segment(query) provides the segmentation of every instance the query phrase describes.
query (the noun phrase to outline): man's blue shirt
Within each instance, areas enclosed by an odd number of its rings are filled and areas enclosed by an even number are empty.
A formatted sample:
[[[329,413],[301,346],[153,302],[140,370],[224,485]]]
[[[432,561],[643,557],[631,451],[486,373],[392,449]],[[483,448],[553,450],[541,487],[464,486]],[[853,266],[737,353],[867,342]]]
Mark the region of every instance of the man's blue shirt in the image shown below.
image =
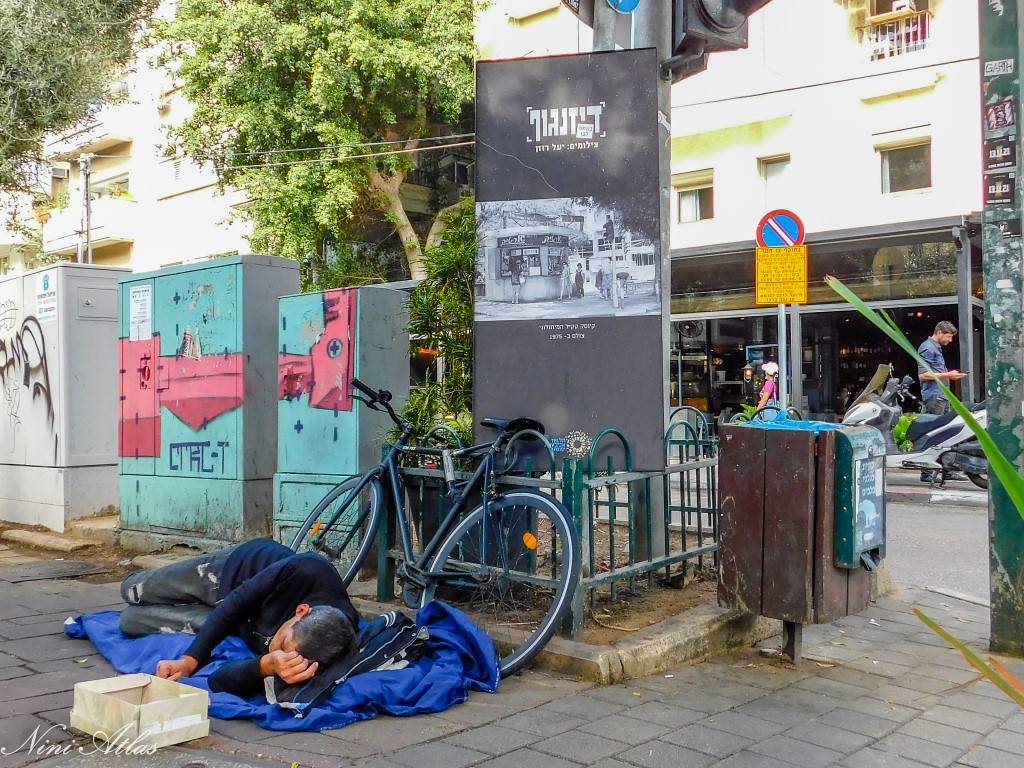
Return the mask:
[[[918,351],[921,356],[928,364],[932,371],[939,373],[946,372],[947,370],[941,345],[930,336],[919,346]],[[943,396],[937,381],[929,380],[921,380],[922,401],[926,402],[934,398]],[[919,374],[926,372],[926,368],[919,365]]]

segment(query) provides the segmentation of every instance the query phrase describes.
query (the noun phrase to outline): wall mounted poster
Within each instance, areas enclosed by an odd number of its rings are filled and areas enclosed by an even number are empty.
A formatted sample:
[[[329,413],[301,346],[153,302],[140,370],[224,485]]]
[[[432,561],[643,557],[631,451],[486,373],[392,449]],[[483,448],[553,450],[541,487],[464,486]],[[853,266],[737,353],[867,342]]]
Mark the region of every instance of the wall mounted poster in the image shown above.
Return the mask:
[[[582,432],[592,437],[605,427],[619,427],[632,444],[635,468],[662,467],[664,421],[661,304],[661,264],[658,175],[657,58],[651,49],[477,63],[477,265],[475,311],[476,417],[535,416],[553,437]]]

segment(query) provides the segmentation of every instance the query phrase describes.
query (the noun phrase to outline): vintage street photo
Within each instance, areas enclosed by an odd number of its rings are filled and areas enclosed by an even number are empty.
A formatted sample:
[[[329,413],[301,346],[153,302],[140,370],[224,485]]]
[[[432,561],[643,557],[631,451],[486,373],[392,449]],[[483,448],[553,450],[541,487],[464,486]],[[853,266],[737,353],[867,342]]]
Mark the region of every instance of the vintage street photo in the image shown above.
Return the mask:
[[[477,203],[477,265],[475,295],[475,320],[482,321],[652,315],[660,314],[660,249],[656,219],[641,206],[624,202],[599,202],[592,197],[488,202]]]

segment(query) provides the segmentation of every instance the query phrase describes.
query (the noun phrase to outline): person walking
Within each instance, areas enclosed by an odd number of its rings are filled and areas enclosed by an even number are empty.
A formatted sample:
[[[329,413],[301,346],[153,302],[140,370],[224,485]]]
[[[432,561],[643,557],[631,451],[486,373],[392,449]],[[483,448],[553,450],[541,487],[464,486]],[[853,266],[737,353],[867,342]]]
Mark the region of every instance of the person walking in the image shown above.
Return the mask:
[[[601,298],[606,298],[605,289],[605,273],[603,267],[600,267],[595,277],[595,286]]]
[[[582,263],[578,263],[574,277],[575,294],[578,298],[582,298],[584,294],[584,288],[585,278],[582,267]]]
[[[779,387],[778,383],[779,367],[777,363],[770,361],[763,364],[762,370],[765,375],[765,381],[761,391],[760,398],[758,404],[758,409],[764,408],[768,406],[777,406],[779,399]]]
[[[922,401],[925,413],[939,415],[947,413],[950,407],[949,403],[938,384],[939,381],[950,382],[963,380],[968,374],[957,370],[947,370],[943,348],[953,341],[957,333],[955,325],[948,321],[941,321],[936,325],[932,335],[923,341],[917,350],[928,366],[919,365],[919,379],[921,383]]]

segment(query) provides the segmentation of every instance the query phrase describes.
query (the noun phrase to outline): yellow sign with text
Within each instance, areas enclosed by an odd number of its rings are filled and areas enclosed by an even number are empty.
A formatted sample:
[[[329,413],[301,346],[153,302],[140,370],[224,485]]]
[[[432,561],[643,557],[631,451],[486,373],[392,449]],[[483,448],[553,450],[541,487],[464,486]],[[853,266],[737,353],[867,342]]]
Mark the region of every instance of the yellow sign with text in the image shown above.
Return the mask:
[[[808,247],[804,245],[782,247],[760,247],[756,248],[755,273],[755,303],[760,305],[801,304],[808,302]]]

